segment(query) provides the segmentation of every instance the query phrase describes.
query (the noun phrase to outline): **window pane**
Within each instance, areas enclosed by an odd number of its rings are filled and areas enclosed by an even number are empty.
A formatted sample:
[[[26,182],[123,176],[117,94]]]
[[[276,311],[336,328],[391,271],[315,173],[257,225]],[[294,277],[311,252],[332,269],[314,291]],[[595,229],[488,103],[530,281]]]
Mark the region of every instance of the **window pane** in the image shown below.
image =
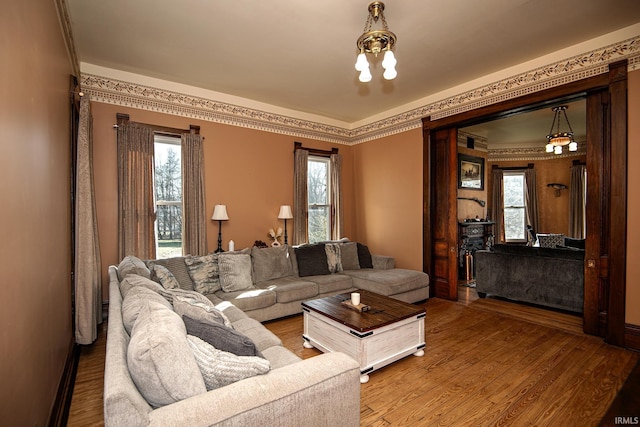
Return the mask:
[[[323,161],[318,161],[310,160],[308,163],[308,204],[311,205],[317,204],[326,205],[328,204],[327,194],[328,186],[328,163]]]
[[[505,238],[507,241],[512,240],[525,240],[524,226],[525,216],[525,210],[522,208],[505,208],[504,213],[505,234]]]
[[[156,135],[154,148],[155,168],[155,175],[156,221],[157,244],[156,253],[157,258],[166,258],[182,255],[182,187],[180,138],[175,138]]]
[[[504,206],[515,206],[524,207],[524,175],[509,175],[505,174],[503,178],[504,186]]]
[[[327,240],[329,240],[329,225],[330,221],[329,214],[329,206],[309,206],[308,223],[309,242],[312,243]]]

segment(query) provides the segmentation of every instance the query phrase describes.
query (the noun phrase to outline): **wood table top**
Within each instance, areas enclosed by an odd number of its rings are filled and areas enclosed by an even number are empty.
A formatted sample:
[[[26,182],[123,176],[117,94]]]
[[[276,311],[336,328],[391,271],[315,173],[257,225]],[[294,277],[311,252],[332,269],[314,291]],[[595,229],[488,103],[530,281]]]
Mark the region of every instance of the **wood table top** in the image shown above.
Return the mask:
[[[341,303],[350,299],[351,292],[303,302],[303,307],[328,317],[333,320],[347,326],[355,331],[364,332],[372,330],[412,317],[427,313],[425,308],[420,306],[400,301],[386,296],[363,290],[355,290],[361,294],[361,303],[370,307],[369,311],[360,312]]]

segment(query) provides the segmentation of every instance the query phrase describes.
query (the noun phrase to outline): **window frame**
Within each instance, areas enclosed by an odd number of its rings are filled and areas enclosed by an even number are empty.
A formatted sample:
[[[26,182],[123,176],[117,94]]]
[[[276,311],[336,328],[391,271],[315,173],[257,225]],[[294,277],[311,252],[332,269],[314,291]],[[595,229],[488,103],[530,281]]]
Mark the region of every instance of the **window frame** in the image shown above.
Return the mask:
[[[153,183],[154,205],[156,216],[154,223],[155,238],[156,244],[156,259],[167,258],[177,256],[181,256],[184,252],[184,200],[181,189],[180,197],[180,201],[176,201],[158,200],[156,196],[156,167],[155,163],[156,155],[156,149],[158,144],[171,145],[177,146],[181,152],[182,143],[180,135],[169,133],[156,131],[154,134],[154,166]],[[160,245],[160,237],[158,233],[158,206],[180,206],[181,223],[180,242],[180,246],[179,250],[171,253],[165,257],[161,256]],[[183,178],[184,180],[182,165],[180,167],[180,187],[182,190]],[[180,163],[182,163],[182,153],[180,153]]]
[[[505,243],[528,243],[527,228],[527,215],[526,192],[526,175],[524,170],[509,170],[503,172],[503,188],[505,187],[504,184],[505,177],[512,176],[522,176],[522,199],[523,201],[522,206],[506,206],[504,203],[504,191],[503,194],[503,209],[504,239]],[[507,238],[506,229],[507,231],[506,218],[506,213],[507,209],[522,209],[523,215],[522,231],[523,239],[511,239]]]
[[[332,229],[332,223],[333,207],[331,201],[331,158],[327,156],[309,154],[307,161],[307,213],[307,241],[310,243],[315,243],[317,242],[331,239]],[[310,164],[313,162],[326,164],[326,204],[311,203],[309,196],[310,187],[309,182],[309,176]],[[312,209],[317,209],[320,208],[327,208],[327,226],[325,235],[323,239],[315,241],[311,241],[311,229],[309,221],[309,214]]]

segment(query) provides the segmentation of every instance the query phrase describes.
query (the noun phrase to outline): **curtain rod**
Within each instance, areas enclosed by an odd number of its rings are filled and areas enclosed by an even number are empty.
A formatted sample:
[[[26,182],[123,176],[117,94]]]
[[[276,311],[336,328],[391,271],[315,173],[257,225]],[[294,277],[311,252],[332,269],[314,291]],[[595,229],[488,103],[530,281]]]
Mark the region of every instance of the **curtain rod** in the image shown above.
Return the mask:
[[[120,113],[116,114],[117,123],[113,125],[114,128],[118,128],[120,124],[124,124],[126,123],[135,125],[148,127],[154,130],[154,132],[170,136],[177,135],[181,135],[185,133],[192,133],[198,135],[200,134],[200,126],[196,125],[190,125],[189,130],[143,123],[130,121],[128,114]]]
[[[335,147],[334,147],[330,150],[323,150],[311,148],[307,148],[303,147],[301,142],[294,142],[294,151],[298,149],[303,149],[308,151],[309,153],[319,155],[325,156],[329,156],[333,154],[337,154],[339,149]]]
[[[528,169],[532,169],[534,168],[534,164],[533,163],[529,163],[527,166],[523,166],[519,167],[518,166],[512,167],[499,167],[499,165],[492,165],[492,170],[497,170],[495,169],[502,170],[517,170]]]

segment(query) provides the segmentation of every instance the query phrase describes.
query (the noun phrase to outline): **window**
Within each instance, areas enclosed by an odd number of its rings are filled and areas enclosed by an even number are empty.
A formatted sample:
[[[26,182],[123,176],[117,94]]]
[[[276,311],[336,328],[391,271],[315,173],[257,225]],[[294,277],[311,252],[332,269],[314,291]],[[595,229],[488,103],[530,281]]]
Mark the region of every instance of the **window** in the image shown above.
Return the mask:
[[[154,175],[156,218],[156,258],[166,258],[178,256],[182,256],[182,183],[181,160],[181,139],[177,136],[170,136],[155,133],[154,138],[154,151],[155,171]]]
[[[504,233],[506,242],[527,242],[526,228],[525,189],[525,175],[523,171],[505,171],[503,177],[504,199],[503,197],[504,215]]]
[[[308,202],[308,240],[310,243],[328,240],[331,238],[331,209],[330,196],[331,192],[330,183],[330,159],[325,157],[309,156],[308,161],[307,180]]]

